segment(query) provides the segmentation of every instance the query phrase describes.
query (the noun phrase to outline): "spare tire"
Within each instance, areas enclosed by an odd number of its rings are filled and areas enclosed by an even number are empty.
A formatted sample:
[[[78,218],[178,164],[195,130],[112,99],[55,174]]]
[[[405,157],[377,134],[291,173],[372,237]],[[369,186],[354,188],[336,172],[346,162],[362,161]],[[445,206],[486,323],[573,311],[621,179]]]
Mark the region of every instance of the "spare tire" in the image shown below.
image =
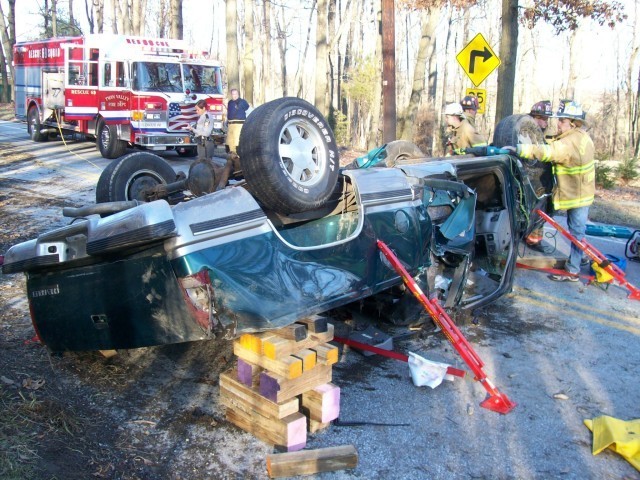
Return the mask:
[[[399,165],[415,163],[419,160],[424,161],[425,157],[424,153],[420,150],[418,146],[411,142],[403,140],[397,140],[388,143],[385,148],[387,154],[384,162],[386,167],[392,167]]]
[[[496,147],[515,146],[518,144],[544,144],[544,135],[542,130],[533,118],[526,114],[515,114],[504,118],[499,122],[496,128],[493,139],[493,143]]]
[[[339,157],[334,135],[327,122],[317,109],[309,103],[301,99],[293,97],[285,97],[262,105],[254,110],[244,123],[241,131],[238,149],[241,167],[249,189],[264,206],[284,215],[312,210],[321,207],[329,198],[336,187],[339,171]]]
[[[176,180],[176,174],[170,164],[157,155],[145,152],[134,152],[111,162],[103,171],[99,178],[96,189],[96,203],[137,200],[146,201],[144,191],[157,185],[171,183]]]

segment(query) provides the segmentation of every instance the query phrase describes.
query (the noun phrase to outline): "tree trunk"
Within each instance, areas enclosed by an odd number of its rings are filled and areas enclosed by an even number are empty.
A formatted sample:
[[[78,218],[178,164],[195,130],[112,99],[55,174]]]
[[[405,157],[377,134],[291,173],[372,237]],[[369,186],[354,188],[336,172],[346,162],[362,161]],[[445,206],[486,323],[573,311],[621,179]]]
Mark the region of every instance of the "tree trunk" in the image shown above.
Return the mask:
[[[332,51],[327,48],[327,56],[326,54],[328,69],[328,94],[325,98],[325,104],[328,108],[329,121],[335,128],[335,115],[334,113],[336,102],[334,97],[335,93],[334,77],[335,79],[334,68],[331,53]],[[328,38],[332,39],[335,38],[336,30],[335,26],[336,20],[336,8],[337,10],[336,0],[329,0],[327,22],[328,20]]]
[[[240,88],[239,65],[238,42],[237,38],[238,22],[237,7],[236,0],[226,0],[226,45],[227,53],[226,66],[229,88]]]
[[[68,0],[69,4],[69,24],[71,28],[75,27],[75,22],[73,10],[73,0]]]
[[[314,102],[316,107],[323,115],[327,115],[327,111],[325,99],[327,94],[327,39],[328,17],[328,11],[327,0],[319,0],[317,4],[316,44],[316,62]]]
[[[118,0],[111,0],[112,13],[111,17],[112,21],[112,33],[117,34],[121,31],[119,28],[121,22],[118,21],[118,14],[120,10]]]
[[[576,51],[581,49],[577,41],[577,30],[573,30],[570,35],[569,42],[569,70],[567,82],[566,98],[573,100],[576,98],[576,86],[578,75],[578,70],[577,61],[578,55],[576,55]]]
[[[244,23],[245,41],[245,46],[243,58],[243,71],[244,79],[243,98],[245,98],[249,104],[254,105],[254,41],[253,37],[254,25],[254,19],[253,4],[254,0],[244,0],[245,19]]]
[[[95,24],[97,28],[97,33],[104,33],[104,0],[93,0],[93,5],[95,8]]]
[[[497,125],[502,118],[513,114],[513,99],[514,95],[518,40],[518,0],[502,0],[502,21],[499,54],[502,64],[498,71],[495,125]]]
[[[442,119],[442,112],[444,104],[447,100],[446,93],[446,87],[448,83],[448,75],[449,71],[445,64],[442,80],[443,89],[438,101],[434,102],[435,119],[432,143],[431,149],[434,155],[444,154],[444,145],[442,141],[444,136],[444,127]],[[450,9],[449,16],[447,23],[447,34],[445,42],[445,58],[449,58],[450,44],[453,21],[453,9]]]
[[[89,8],[89,0],[85,0],[85,11],[87,19],[89,26],[89,30],[90,34],[94,33],[95,24],[94,15],[94,4],[92,0],[91,8]]]
[[[286,30],[285,9],[284,5],[281,5],[280,14],[282,18],[276,17],[277,37],[277,41],[280,55],[281,67],[282,92],[282,96],[288,96],[287,66],[286,63],[286,54],[288,47]]]
[[[170,22],[166,20],[170,18],[169,14],[170,8],[166,0],[160,0],[159,22],[158,29],[157,33],[159,38],[166,38],[167,36],[166,24]]]
[[[273,86],[270,73],[272,67],[271,52],[271,44],[272,40],[271,35],[271,4],[270,0],[264,0],[263,3],[263,50],[262,75],[264,83],[262,91],[263,91],[263,100],[271,100],[273,97]]]
[[[374,91],[371,113],[371,125],[367,137],[367,149],[372,149],[380,144],[380,134],[379,129],[382,98],[382,80],[381,75],[376,77],[373,87]],[[374,61],[377,66],[377,71],[382,73],[382,35],[380,22],[382,16],[380,0],[375,0],[376,22],[378,26],[376,37],[376,45]]]
[[[11,98],[11,87],[9,83],[9,77],[8,79],[6,64],[7,66],[7,61],[4,54],[4,49],[0,47],[0,75],[2,90],[2,94],[0,97],[0,102],[5,103],[10,102]],[[1,3],[0,6],[0,15],[3,15],[1,9]],[[3,24],[4,22],[4,16],[3,18]]]
[[[57,37],[57,0],[51,0],[51,9],[52,27],[52,31],[53,37]]]
[[[183,0],[170,0],[170,9],[171,21],[170,38],[177,39],[183,39],[184,32],[183,31]],[[233,3],[235,8],[235,1],[228,3]]]
[[[9,0],[8,5],[10,9],[5,21],[5,16],[0,2],[0,39],[2,43],[0,50],[4,50],[2,57],[0,59],[0,67],[2,70],[3,95],[7,102],[11,95],[12,86],[9,82],[9,77],[15,82],[15,73],[13,63],[13,46],[16,42],[15,33],[15,0]],[[7,76],[7,65],[9,68],[10,76]]]
[[[429,60],[435,49],[435,29],[439,21],[439,16],[440,10],[434,6],[431,12],[424,10],[421,14],[421,36],[417,53],[410,99],[401,123],[400,136],[401,139],[411,141],[413,140],[413,130],[416,114],[422,99],[422,94],[425,84],[425,76],[427,71]]]
[[[316,7],[316,0],[314,0],[311,7],[307,30],[306,39],[303,55],[299,59],[297,70],[295,75],[293,84],[296,89],[296,95],[300,97],[304,97],[303,93],[304,91],[304,68],[307,60],[308,50],[310,43],[310,39],[312,28],[312,19],[314,11]]]

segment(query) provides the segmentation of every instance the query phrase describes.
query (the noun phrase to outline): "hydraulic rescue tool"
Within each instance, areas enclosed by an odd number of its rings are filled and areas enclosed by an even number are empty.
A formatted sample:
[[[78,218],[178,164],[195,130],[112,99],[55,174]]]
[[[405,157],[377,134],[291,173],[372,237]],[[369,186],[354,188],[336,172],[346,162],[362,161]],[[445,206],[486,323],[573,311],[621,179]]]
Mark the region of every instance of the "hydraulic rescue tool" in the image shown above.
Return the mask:
[[[500,392],[490,381],[483,369],[484,364],[472,347],[452,320],[441,306],[436,298],[429,300],[417,283],[410,275],[397,257],[384,242],[378,239],[377,244],[380,249],[393,268],[402,278],[406,285],[430,315],[436,324],[440,327],[447,338],[476,376],[473,378],[480,382],[490,396],[480,403],[481,407],[503,414],[507,414],[517,405],[504,394]]]
[[[629,290],[628,298],[633,299],[640,300],[640,289],[634,286],[626,280],[626,276],[623,270],[613,263],[603,254],[585,240],[580,241],[569,232],[550,217],[539,209],[534,211],[548,223],[551,225],[596,263],[597,267],[607,272],[622,286]]]

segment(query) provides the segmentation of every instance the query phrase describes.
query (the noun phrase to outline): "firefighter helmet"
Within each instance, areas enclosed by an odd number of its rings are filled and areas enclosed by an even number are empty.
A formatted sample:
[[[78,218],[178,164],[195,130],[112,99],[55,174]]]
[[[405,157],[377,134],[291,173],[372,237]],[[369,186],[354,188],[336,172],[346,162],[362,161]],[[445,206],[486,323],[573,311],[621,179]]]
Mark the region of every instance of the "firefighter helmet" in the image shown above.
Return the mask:
[[[579,121],[579,122],[584,123],[586,119],[586,114],[578,103],[572,100],[561,100],[560,105],[558,111],[554,117],[557,118],[566,118]]]
[[[477,111],[479,107],[477,97],[473,96],[465,96],[461,101],[460,103],[463,109],[466,110],[470,110]]]
[[[543,100],[545,101],[540,101],[534,104],[531,109],[529,115],[534,116],[540,116],[548,118],[553,115],[551,102],[548,100]]]
[[[447,115],[457,116],[460,117],[464,117],[464,115],[462,107],[459,103],[450,103],[445,106],[444,110],[444,114]]]

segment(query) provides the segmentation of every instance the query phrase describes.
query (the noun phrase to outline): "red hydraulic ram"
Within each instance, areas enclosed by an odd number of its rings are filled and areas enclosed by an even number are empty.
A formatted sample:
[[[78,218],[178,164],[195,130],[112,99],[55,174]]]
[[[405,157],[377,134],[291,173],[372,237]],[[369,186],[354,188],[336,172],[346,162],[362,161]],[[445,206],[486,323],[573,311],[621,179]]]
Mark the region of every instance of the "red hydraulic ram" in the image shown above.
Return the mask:
[[[490,396],[480,404],[483,408],[504,414],[508,413],[517,405],[504,394],[500,392],[489,380],[483,369],[484,364],[452,320],[440,305],[437,299],[429,300],[419,287],[417,283],[409,274],[396,256],[384,242],[378,240],[377,245],[395,270],[402,278],[406,285],[430,315],[436,324],[440,327],[447,338],[474,373],[474,379],[480,382]]]
[[[628,298],[633,299],[640,300],[640,289],[627,282],[625,272],[616,265],[612,263],[599,251],[585,240],[580,241],[550,217],[538,208],[535,212],[548,223],[561,233],[561,234],[575,245],[589,257],[596,262],[598,266],[614,277],[619,284],[630,291]]]

